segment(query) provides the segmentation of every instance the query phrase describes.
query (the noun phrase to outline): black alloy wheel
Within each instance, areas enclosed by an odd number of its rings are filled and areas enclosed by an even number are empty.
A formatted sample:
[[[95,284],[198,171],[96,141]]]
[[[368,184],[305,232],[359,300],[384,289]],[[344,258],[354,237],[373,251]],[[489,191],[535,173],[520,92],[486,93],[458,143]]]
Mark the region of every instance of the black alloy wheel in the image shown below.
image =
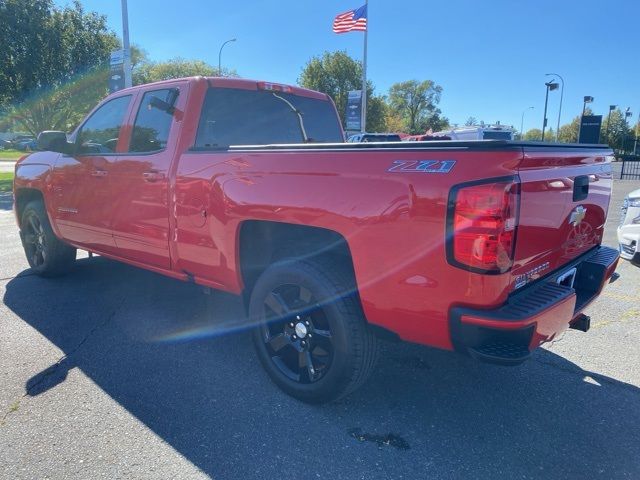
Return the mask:
[[[330,326],[322,307],[307,288],[299,285],[286,284],[276,287],[264,299],[264,313],[266,321],[261,327],[263,338],[272,360],[279,370],[290,379],[302,383],[312,383],[321,379],[329,369],[332,361],[334,349]]]
[[[249,316],[255,327],[252,334],[258,358],[270,377],[283,391],[297,399],[311,403],[322,403],[336,400],[352,392],[365,382],[373,370],[377,356],[377,340],[367,325],[356,290],[352,271],[346,260],[328,257],[317,257],[313,259],[287,259],[273,264],[261,274],[252,290],[249,305]]]

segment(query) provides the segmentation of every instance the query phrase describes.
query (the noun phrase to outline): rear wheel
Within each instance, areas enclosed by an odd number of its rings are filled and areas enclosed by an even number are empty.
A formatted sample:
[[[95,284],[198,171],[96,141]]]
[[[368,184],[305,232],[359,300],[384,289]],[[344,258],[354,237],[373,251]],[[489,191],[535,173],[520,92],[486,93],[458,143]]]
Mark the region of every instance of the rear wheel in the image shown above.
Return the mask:
[[[300,400],[311,403],[321,403],[335,400],[354,391],[367,379],[374,367],[377,351],[376,339],[367,326],[350,275],[338,262],[330,261],[289,260],[275,264],[267,269],[259,278],[251,295],[249,311],[251,319],[258,324],[253,333],[253,339],[259,359],[273,381],[288,394]]]
[[[25,253],[30,266],[35,273],[42,276],[56,276],[66,273],[74,263],[76,256],[76,249],[63,242],[55,236],[48,219],[43,203],[39,201],[34,201],[27,204],[22,215],[21,224],[21,236]]]

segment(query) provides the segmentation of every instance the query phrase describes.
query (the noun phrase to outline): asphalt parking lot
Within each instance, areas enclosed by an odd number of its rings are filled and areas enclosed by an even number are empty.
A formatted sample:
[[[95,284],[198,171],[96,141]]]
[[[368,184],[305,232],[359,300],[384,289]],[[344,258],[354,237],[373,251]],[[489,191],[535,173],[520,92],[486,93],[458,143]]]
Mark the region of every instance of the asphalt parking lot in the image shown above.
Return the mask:
[[[71,275],[51,281],[31,275],[21,249],[8,195],[0,199],[0,478],[179,478],[254,479],[494,478],[640,479],[640,269],[622,261],[617,271],[622,275],[589,310],[594,325],[588,334],[572,331],[534,354],[532,361],[510,368],[480,364],[462,356],[406,344],[386,344],[374,378],[355,394],[336,404],[309,407],[286,396],[270,383],[258,363],[246,332],[233,330],[234,321],[244,314],[237,298],[221,293],[203,294],[199,288],[101,258],[81,258]],[[640,182],[617,182],[605,242],[613,247],[620,203],[627,192],[640,186]]]

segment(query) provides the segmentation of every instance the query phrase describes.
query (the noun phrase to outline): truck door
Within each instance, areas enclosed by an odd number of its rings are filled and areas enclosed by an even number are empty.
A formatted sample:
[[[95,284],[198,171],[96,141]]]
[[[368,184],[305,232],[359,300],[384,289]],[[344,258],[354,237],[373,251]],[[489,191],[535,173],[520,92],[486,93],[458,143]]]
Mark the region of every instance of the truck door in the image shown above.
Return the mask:
[[[123,125],[128,115],[132,96],[125,95],[111,99],[97,108],[77,131],[75,137],[75,152],[71,155],[61,155],[56,162],[51,181],[54,221],[61,235],[72,243],[100,252],[111,252],[116,248],[110,226],[112,199],[110,170],[117,158],[117,152],[121,145]]]
[[[120,154],[113,168],[113,199],[112,228],[119,256],[165,269],[170,269],[169,236],[169,182],[171,162],[175,152],[182,109],[186,87],[186,83],[176,83],[169,86],[141,92],[134,107],[135,116],[126,153]]]

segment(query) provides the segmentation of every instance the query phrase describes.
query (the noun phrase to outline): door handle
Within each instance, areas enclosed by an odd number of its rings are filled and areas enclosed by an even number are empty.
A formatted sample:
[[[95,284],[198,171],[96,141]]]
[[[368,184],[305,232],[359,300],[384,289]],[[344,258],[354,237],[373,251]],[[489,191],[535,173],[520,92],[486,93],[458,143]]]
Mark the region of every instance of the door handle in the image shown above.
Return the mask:
[[[103,177],[107,175],[109,173],[105,170],[95,170],[91,172],[91,176],[94,177]]]
[[[144,180],[148,182],[153,182],[157,181],[162,180],[165,178],[165,174],[161,172],[156,172],[153,171],[149,172],[144,172],[143,175]]]

